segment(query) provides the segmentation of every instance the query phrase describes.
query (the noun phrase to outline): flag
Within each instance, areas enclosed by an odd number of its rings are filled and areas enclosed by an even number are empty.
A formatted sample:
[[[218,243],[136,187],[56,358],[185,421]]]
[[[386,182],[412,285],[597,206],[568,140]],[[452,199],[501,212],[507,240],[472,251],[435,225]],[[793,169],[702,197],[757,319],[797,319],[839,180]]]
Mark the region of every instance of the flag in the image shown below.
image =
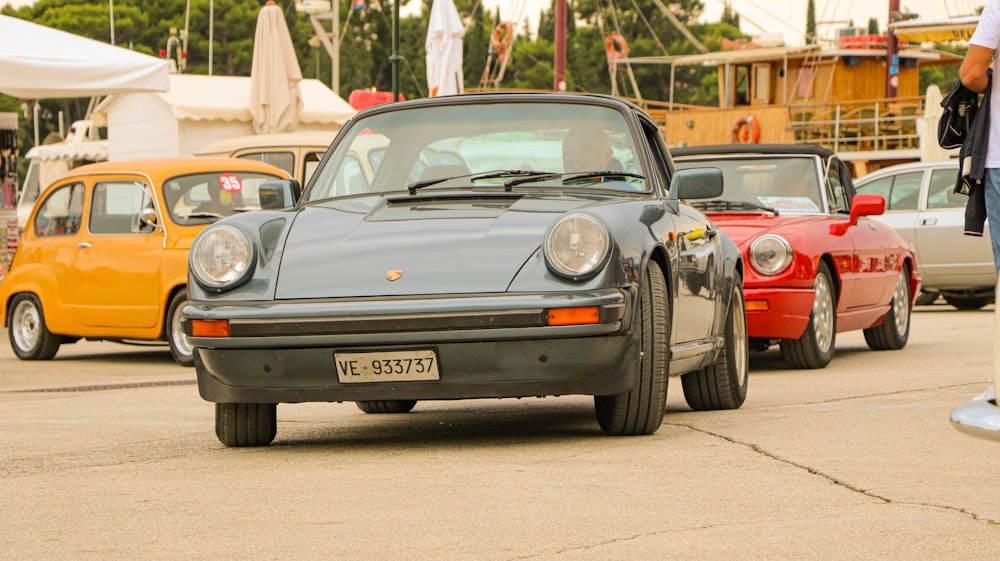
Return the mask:
[[[365,3],[364,0],[352,0],[352,2],[351,9],[355,11],[363,9],[365,7]]]

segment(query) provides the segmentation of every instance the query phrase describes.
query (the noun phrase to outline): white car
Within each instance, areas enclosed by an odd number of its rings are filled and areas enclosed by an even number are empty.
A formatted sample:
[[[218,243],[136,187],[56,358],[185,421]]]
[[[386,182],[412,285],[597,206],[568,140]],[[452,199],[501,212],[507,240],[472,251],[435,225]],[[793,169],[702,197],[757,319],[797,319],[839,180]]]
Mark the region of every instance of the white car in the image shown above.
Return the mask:
[[[892,227],[911,243],[915,250],[922,278],[922,292],[916,303],[929,304],[940,295],[949,304],[962,310],[979,309],[993,301],[996,278],[988,230],[982,237],[965,235],[965,210],[968,196],[954,192],[958,171],[958,159],[910,163],[883,168],[855,180],[857,193],[878,193],[886,198],[886,213],[874,218]]]

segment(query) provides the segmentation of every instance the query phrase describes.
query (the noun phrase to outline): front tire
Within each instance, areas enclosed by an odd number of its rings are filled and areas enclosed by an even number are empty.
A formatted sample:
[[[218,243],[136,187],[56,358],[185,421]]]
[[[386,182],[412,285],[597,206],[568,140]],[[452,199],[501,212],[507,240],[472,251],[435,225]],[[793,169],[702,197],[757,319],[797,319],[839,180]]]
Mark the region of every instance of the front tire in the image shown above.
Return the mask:
[[[902,349],[907,344],[910,327],[911,310],[910,303],[909,266],[904,264],[900,274],[890,307],[883,323],[877,326],[863,330],[865,339],[870,349],[875,350],[895,350]]]
[[[360,401],[356,402],[357,407],[362,411],[369,414],[402,413],[406,413],[412,410],[416,404],[416,400],[376,400],[374,401]]]
[[[601,428],[608,434],[621,436],[653,434],[662,423],[666,400],[669,357],[670,303],[664,276],[658,264],[650,260],[640,292],[637,331],[641,337],[633,388],[622,394],[607,396],[595,396],[595,413]]]
[[[790,366],[797,369],[816,369],[825,367],[832,361],[836,338],[836,296],[832,276],[826,263],[820,262],[814,283],[815,297],[808,324],[802,336],[795,340],[782,340],[779,344],[783,360]]]
[[[186,292],[179,292],[170,301],[165,318],[165,334],[169,344],[171,353],[175,361],[183,366],[193,366],[194,362],[193,356],[194,350],[183,330],[181,321],[182,311],[188,302]]]
[[[748,386],[748,349],[747,324],[742,286],[742,280],[737,276],[734,280],[734,288],[726,318],[725,331],[725,346],[721,351],[713,364],[707,367],[681,376],[682,385],[686,401],[691,408],[696,411],[738,409],[745,402]]]
[[[7,320],[9,341],[16,356],[22,360],[50,360],[55,356],[62,342],[62,338],[49,332],[46,324],[42,307],[39,300],[34,294],[22,293],[14,297],[9,308]]]
[[[920,291],[915,300],[915,305],[922,305],[920,306],[930,305],[934,304],[941,295],[937,292]]]
[[[276,434],[276,404],[270,403],[216,403],[216,434],[219,440],[227,447],[237,447],[266,446],[272,442]]]

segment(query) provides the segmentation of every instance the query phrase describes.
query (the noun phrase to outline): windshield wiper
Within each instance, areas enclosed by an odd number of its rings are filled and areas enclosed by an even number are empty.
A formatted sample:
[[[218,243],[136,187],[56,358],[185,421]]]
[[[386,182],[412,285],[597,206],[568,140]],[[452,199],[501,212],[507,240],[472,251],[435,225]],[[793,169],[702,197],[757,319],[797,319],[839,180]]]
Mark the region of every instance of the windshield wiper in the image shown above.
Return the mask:
[[[645,179],[644,175],[621,171],[601,170],[602,171],[580,172],[582,173],[566,174],[569,175],[563,179],[564,183],[582,179],[613,177],[628,177],[640,179]]]
[[[779,215],[779,211],[775,208],[747,201],[733,201],[727,200],[716,199],[708,201],[695,201],[687,203],[692,207],[704,210],[761,210],[772,213],[776,216]]]
[[[407,188],[412,196],[417,190],[447,181],[467,177],[473,182],[481,180],[488,179],[511,177],[527,177],[531,178],[543,176],[554,176],[552,172],[507,169],[509,170],[499,170],[477,174],[470,174],[423,180],[412,183]],[[505,189],[510,190],[507,183],[505,183]]]
[[[562,178],[562,184],[574,181],[584,179],[610,177],[628,177],[640,179],[644,179],[643,175],[627,172],[604,170],[601,171],[564,173],[546,173],[539,175],[512,180],[505,183],[505,187],[508,191],[514,186],[527,183],[549,180],[555,178]]]
[[[415,195],[417,190],[447,181],[473,175],[471,174],[465,174],[461,175],[423,180],[412,183],[407,186],[407,189],[410,195]]]
[[[545,175],[552,175],[554,172],[528,170],[515,170],[509,169],[507,170],[499,170],[485,173],[471,177],[472,181],[497,178],[518,177],[531,177]]]

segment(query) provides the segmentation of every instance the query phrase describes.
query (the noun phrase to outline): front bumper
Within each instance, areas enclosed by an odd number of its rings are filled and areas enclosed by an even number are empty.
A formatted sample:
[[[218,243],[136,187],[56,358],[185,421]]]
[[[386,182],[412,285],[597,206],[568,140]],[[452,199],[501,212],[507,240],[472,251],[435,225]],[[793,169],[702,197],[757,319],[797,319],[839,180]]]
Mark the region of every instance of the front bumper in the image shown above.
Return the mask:
[[[781,339],[799,339],[807,327],[815,298],[815,290],[809,289],[745,288],[745,297],[747,310],[748,336],[752,338]]]
[[[185,308],[184,323],[190,337],[191,319],[228,319],[230,326],[230,338],[189,337],[196,349],[195,362],[201,396],[212,402],[268,403],[318,401],[413,400],[560,395],[613,395],[629,390],[638,355],[638,342],[629,328],[631,294],[617,289],[596,292],[553,295],[488,295],[402,299],[368,299],[209,305],[198,301]],[[337,353],[399,351],[404,350],[432,350],[436,352],[441,379],[432,381],[339,383],[334,358]],[[598,306],[601,320],[594,325],[544,326],[547,308]]]

